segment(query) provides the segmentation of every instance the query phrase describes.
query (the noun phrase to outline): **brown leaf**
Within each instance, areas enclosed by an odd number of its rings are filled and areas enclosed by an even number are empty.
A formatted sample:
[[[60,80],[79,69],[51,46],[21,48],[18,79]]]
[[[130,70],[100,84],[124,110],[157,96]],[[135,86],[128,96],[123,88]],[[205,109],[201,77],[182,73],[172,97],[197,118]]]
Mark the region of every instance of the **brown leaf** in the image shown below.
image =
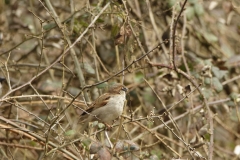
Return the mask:
[[[130,27],[128,24],[127,26],[123,25],[120,29],[120,30],[119,34],[115,37],[115,45],[122,44],[126,41],[127,41],[127,39],[131,36],[132,32]]]

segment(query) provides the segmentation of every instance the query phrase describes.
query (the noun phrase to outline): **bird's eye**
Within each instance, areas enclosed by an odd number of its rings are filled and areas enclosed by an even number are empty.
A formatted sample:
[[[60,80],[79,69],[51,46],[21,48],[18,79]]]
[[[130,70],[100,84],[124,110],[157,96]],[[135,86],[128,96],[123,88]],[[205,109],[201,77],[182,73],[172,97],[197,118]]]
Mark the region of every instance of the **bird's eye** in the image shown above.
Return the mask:
[[[124,87],[122,87],[121,90],[125,91],[126,93],[128,89]]]

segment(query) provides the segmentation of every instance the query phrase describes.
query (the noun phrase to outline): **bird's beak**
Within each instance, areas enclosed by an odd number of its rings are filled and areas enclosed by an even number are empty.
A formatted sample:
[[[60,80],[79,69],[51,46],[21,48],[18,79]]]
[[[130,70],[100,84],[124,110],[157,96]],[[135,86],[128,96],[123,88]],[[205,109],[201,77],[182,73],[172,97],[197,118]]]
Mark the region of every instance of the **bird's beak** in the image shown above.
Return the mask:
[[[122,87],[121,91],[122,90],[126,92],[129,90],[125,87]]]

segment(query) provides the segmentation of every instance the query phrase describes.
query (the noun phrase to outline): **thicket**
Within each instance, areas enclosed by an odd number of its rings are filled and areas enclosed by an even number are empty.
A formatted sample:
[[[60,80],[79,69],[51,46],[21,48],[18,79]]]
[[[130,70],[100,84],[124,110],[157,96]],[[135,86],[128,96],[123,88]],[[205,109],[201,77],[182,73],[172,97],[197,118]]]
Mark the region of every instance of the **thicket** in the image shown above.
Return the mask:
[[[0,57],[2,89],[0,104],[0,155],[1,159],[128,159],[237,159],[240,135],[239,91],[240,85],[240,2],[236,0],[229,1],[221,0],[216,1],[210,0],[166,0],[162,1],[156,0],[70,0],[66,1],[44,0],[1,0],[0,5]],[[105,92],[108,85],[115,82],[122,83],[128,87],[127,99],[122,116],[113,123],[111,130],[106,130],[102,124],[96,122],[89,124],[89,131],[84,133],[78,132],[81,126],[78,122],[83,109],[100,95]]]

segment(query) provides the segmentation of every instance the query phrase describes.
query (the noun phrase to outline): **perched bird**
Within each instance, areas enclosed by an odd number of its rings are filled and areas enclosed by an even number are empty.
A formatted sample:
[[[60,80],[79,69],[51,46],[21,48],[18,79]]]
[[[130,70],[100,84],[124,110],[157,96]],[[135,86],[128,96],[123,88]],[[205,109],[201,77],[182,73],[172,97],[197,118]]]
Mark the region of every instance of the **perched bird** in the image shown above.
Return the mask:
[[[88,122],[97,121],[107,124],[110,123],[122,114],[125,100],[126,100],[126,93],[127,89],[124,85],[117,83],[111,86],[108,92],[100,96],[92,103],[88,109],[81,114],[80,120],[81,122],[79,123],[84,123],[83,128]]]

